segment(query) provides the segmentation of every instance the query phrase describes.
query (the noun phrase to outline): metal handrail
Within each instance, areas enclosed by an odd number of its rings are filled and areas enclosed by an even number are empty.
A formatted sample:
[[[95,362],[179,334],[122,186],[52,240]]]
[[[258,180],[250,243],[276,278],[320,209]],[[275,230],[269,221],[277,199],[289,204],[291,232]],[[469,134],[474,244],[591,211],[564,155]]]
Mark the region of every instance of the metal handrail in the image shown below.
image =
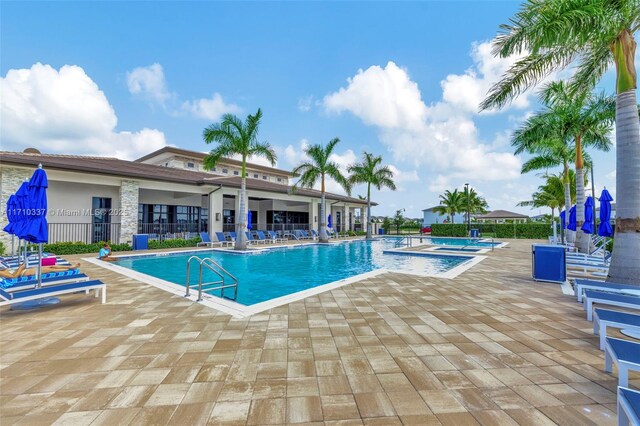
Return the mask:
[[[227,288],[234,287],[234,295],[233,300],[237,299],[237,292],[238,282],[237,278],[219,264],[210,258],[201,258],[197,256],[192,256],[187,260],[186,273],[186,281],[185,285],[186,289],[185,297],[190,296],[190,267],[192,260],[196,260],[199,265],[198,294],[198,298],[197,301],[202,301],[202,296],[203,288],[214,285],[219,285],[216,287],[204,289],[206,290],[221,290],[221,296],[224,297],[224,289]],[[203,271],[203,267],[206,267],[215,274],[220,277],[220,281],[215,281],[203,283],[202,279]],[[225,278],[224,273],[233,280],[233,284],[225,284]]]

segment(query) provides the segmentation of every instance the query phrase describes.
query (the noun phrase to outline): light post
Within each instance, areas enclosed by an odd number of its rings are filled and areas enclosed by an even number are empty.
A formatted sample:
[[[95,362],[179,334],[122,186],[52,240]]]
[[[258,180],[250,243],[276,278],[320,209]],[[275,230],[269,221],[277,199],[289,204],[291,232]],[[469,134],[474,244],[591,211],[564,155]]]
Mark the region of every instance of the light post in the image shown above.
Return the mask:
[[[465,190],[467,205],[467,234],[470,235],[470,200],[469,187],[469,183],[465,183]]]

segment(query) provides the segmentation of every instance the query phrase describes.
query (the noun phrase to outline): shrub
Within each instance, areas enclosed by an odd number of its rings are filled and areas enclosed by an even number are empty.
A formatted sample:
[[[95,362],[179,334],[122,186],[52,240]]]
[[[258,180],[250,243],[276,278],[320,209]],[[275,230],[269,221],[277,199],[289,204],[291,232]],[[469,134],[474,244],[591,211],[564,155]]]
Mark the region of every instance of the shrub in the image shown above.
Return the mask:
[[[544,239],[554,234],[550,224],[540,223],[513,223],[499,224],[487,223],[489,224],[471,223],[471,229],[479,229],[481,236],[484,234],[495,234],[496,238]],[[457,237],[464,237],[468,235],[466,224],[432,224],[432,236]]]
[[[169,239],[161,241],[155,240],[149,240],[149,249],[159,249],[174,248],[191,247],[195,247],[201,241],[200,236],[192,239]]]
[[[91,253],[98,253],[104,242],[89,244],[81,242],[63,242],[59,243],[43,244],[43,251],[56,254],[57,255],[82,254]],[[133,248],[128,244],[110,244],[111,248],[113,252],[120,251],[129,251]],[[30,245],[28,249],[31,251],[37,251],[37,245]]]
[[[0,255],[4,255],[5,247],[4,249],[4,245],[0,240]]]
[[[467,224],[454,224],[448,223],[446,224],[432,224],[431,227],[432,229],[431,234],[432,236],[455,237],[463,237],[467,236]]]

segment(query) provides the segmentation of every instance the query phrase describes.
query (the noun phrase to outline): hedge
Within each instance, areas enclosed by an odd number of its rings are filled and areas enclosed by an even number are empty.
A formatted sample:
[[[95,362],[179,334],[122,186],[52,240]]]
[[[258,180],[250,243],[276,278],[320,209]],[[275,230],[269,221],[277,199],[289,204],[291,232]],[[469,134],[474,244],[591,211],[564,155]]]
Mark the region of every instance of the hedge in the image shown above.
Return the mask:
[[[480,234],[495,233],[496,238],[544,239],[546,239],[554,234],[550,224],[538,223],[526,223],[484,224],[471,223],[471,229],[479,229]],[[468,235],[466,224],[432,224],[432,236],[464,237]]]
[[[43,244],[43,252],[53,253],[57,255],[81,254],[92,253],[98,253],[104,242],[100,242],[91,244],[87,244],[82,242],[63,242],[59,243]],[[128,244],[109,244],[113,252],[120,251],[129,251],[133,248]],[[37,245],[31,245],[28,249],[33,251],[37,250]]]
[[[155,240],[150,240],[148,245],[150,249],[159,249],[174,248],[191,247],[195,247],[202,240],[198,237],[191,239],[169,239],[161,241]]]

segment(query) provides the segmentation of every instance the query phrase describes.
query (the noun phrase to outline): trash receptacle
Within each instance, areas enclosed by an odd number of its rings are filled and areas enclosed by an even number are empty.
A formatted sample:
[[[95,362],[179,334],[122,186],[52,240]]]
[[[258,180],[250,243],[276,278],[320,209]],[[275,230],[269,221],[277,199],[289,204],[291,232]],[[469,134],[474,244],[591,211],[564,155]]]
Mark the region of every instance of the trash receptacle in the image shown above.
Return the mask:
[[[384,228],[380,228],[378,231],[379,236],[380,235],[384,235],[385,234],[385,230]]]
[[[133,250],[148,250],[148,234],[134,234],[133,237],[132,246],[133,244]]]
[[[478,238],[479,236],[479,229],[471,229],[470,232],[470,236],[473,238]]]
[[[537,281],[542,281],[560,283],[566,282],[566,252],[564,246],[542,245],[532,245],[532,271],[533,279]]]

